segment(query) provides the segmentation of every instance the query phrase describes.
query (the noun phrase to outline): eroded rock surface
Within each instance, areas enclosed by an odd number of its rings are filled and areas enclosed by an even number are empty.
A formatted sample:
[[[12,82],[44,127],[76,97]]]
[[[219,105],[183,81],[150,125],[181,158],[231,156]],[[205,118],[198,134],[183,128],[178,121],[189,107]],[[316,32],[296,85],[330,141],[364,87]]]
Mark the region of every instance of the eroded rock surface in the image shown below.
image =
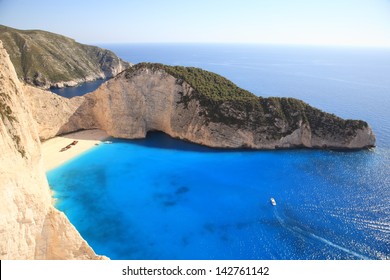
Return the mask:
[[[367,122],[356,120],[345,120],[317,109],[299,100],[291,98],[262,98],[238,88],[229,81],[215,74],[203,70],[180,67],[176,68],[155,64],[141,64],[127,70],[101,85],[95,92],[77,98],[67,99],[56,96],[48,92],[38,92],[33,88],[26,90],[32,103],[33,113],[38,123],[41,138],[46,139],[59,134],[84,129],[100,128],[113,137],[133,139],[145,137],[148,131],[161,130],[173,137],[212,147],[229,148],[237,148],[242,147],[258,149],[270,149],[303,147],[311,148],[352,149],[368,148],[375,145],[375,137]],[[225,89],[226,85],[232,89],[233,95],[212,96],[201,91],[202,84],[197,83],[197,79],[210,80],[208,87]]]
[[[8,55],[0,42],[0,151],[0,259],[100,259],[80,235],[64,214],[53,207],[51,194],[46,178],[42,162],[40,143],[36,124],[29,108],[30,104],[26,101],[23,90]]]

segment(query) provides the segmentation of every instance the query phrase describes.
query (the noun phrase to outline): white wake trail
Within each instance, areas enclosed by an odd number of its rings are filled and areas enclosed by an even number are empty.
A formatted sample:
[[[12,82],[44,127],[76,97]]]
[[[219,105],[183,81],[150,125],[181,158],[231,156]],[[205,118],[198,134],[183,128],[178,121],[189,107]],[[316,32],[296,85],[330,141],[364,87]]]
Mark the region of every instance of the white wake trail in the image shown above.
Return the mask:
[[[293,227],[287,225],[283,220],[278,213],[278,212],[275,206],[274,212],[275,216],[281,225],[288,230],[296,234],[300,235],[304,237],[308,237],[307,236],[322,242],[335,248],[345,252],[356,257],[360,259],[366,260],[370,259],[365,256],[353,251],[341,246],[334,243],[313,233],[305,231],[297,226],[293,226]]]

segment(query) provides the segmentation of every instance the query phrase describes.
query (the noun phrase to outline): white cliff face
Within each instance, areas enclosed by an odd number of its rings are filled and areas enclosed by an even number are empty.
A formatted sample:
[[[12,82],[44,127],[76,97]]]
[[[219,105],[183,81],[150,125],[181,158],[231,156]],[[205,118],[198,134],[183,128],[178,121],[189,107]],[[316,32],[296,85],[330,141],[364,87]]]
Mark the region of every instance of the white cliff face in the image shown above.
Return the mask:
[[[94,92],[85,96],[86,99],[91,100],[94,105],[91,112],[99,125],[99,127],[112,136],[123,138],[143,138],[148,131],[155,130],[163,131],[169,134],[172,130],[172,116],[175,112],[177,99],[176,92],[181,89],[175,83],[175,79],[172,77],[163,73],[156,75],[152,74],[146,69],[144,73],[134,78],[134,80],[128,80],[121,75],[107,82]]]
[[[125,71],[102,85],[94,92],[81,97],[68,99],[25,85],[25,91],[38,126],[40,138],[47,139],[57,135],[79,130],[99,128],[106,131],[110,136],[129,139],[144,138],[148,131],[162,131],[173,137],[212,147],[227,148],[281,149],[299,147],[345,149],[360,149],[375,145],[375,137],[369,125],[355,121],[345,121],[294,100],[287,101],[296,105],[285,105],[284,109],[275,107],[282,106],[278,101],[263,99],[267,106],[262,113],[258,110],[240,111],[230,102],[222,102],[219,107],[210,109],[213,104],[201,104],[199,99],[193,98],[195,91],[187,82],[181,81],[161,69],[142,68],[134,71]],[[284,112],[281,118],[280,111]]]
[[[38,133],[41,140],[46,140],[58,135],[64,134],[78,130],[96,128],[97,124],[90,113],[90,108],[94,105],[86,103],[89,101],[82,97],[75,97],[71,99],[64,98],[49,91],[30,86],[25,84],[23,87],[24,97],[30,105],[30,109],[37,124]]]
[[[29,105],[25,100],[23,91],[7,53],[0,42],[0,110],[1,115],[0,124],[0,248],[0,259],[98,259],[102,257],[97,256],[63,214],[54,208],[41,157],[39,137],[33,117],[29,109]]]
[[[100,128],[106,131],[109,135],[120,138],[145,138],[147,131],[162,131],[174,137],[213,147],[241,147],[245,141],[251,144],[252,136],[248,131],[237,132],[235,128],[220,124],[208,123],[203,117],[199,116],[201,109],[197,100],[185,105],[180,102],[183,95],[188,95],[194,90],[185,82],[180,84],[176,83],[176,79],[163,71],[154,71],[146,69],[128,79],[122,74],[107,82],[94,92],[84,97],[93,101],[92,112]]]
[[[309,122],[303,121],[303,117],[295,117],[298,113],[303,116],[304,112],[293,112],[288,118],[297,120],[291,121],[276,118],[270,123],[261,123],[256,112],[245,112],[253,115],[248,122],[241,122],[241,124],[212,121],[205,116],[204,108],[198,100],[190,97],[194,90],[188,83],[182,81],[178,82],[176,78],[168,74],[163,70],[153,70],[146,68],[142,68],[134,72],[122,73],[107,82],[94,92],[85,96],[89,104],[93,104],[91,113],[96,121],[96,125],[112,136],[120,138],[144,138],[147,132],[155,130],[162,131],[174,137],[213,147],[232,148],[245,147],[259,149],[294,148],[294,147],[356,149],[372,146],[375,144],[375,137],[371,129],[367,126],[357,129],[351,125],[347,125],[346,130],[351,130],[351,135],[346,135],[341,127],[343,120],[336,118],[330,120],[336,124],[326,124],[329,131],[324,131],[320,128],[310,126],[310,123],[326,123],[330,117],[324,113],[314,109],[310,109]],[[226,102],[218,108],[226,118],[240,119],[243,113],[237,111]],[[282,136],[277,136],[282,132],[287,132]]]

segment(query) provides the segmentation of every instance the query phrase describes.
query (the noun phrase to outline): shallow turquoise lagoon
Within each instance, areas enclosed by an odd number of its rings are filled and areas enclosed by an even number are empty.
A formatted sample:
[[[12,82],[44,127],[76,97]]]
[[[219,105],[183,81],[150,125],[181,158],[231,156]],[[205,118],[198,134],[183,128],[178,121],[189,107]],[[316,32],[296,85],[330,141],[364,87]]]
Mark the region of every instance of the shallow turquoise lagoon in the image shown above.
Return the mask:
[[[57,207],[64,212],[97,253],[106,255],[113,259],[341,259],[390,258],[390,198],[388,170],[390,163],[390,153],[383,151],[340,152],[299,150],[289,151],[236,151],[216,150],[176,140],[158,132],[150,133],[146,139],[129,141],[115,140],[109,145],[102,145],[63,166],[48,173],[48,179],[57,199]],[[277,206],[271,206],[270,197],[276,198]]]

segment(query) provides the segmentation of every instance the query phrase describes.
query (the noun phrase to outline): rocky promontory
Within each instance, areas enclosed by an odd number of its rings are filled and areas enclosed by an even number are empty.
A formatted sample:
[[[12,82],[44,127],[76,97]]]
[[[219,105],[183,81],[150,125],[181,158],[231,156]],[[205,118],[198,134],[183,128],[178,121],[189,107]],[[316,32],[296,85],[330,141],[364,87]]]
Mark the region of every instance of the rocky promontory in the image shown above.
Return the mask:
[[[39,126],[41,139],[46,139],[62,133],[72,132],[81,129],[98,128],[104,130],[113,137],[133,139],[145,137],[148,131],[162,131],[173,137],[212,147],[225,148],[242,148],[265,149],[294,148],[360,149],[375,146],[375,136],[367,123],[359,120],[345,120],[317,109],[299,100],[291,98],[266,98],[258,97],[238,87],[228,80],[216,74],[197,68],[175,67],[158,64],[138,64],[121,73],[98,88],[95,92],[68,100],[49,93],[31,94],[32,89],[28,90],[34,114]]]
[[[0,25],[0,39],[3,43],[4,47],[7,51],[16,70],[18,77],[29,84],[42,88],[74,86],[81,83],[98,79],[103,79],[112,77],[131,66],[131,64],[120,59],[111,51],[96,47],[78,43],[74,40],[61,35],[39,30],[20,30]]]

